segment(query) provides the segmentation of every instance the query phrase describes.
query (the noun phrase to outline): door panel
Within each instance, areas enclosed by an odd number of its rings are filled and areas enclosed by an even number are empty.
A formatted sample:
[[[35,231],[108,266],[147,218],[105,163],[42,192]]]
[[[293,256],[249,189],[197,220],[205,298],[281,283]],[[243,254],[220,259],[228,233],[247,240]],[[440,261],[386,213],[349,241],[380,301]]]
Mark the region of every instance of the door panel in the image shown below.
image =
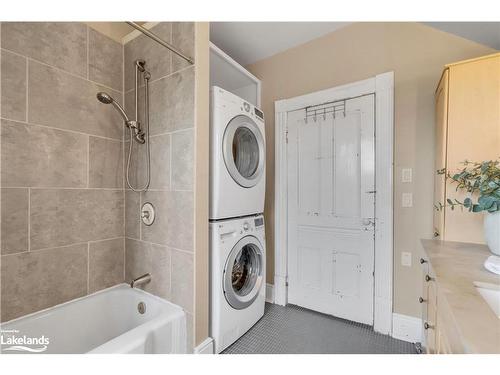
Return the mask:
[[[367,324],[373,324],[374,214],[375,195],[374,190],[374,101],[372,95],[345,101],[345,114],[327,115],[305,121],[305,110],[288,113],[288,229],[289,259],[288,270],[289,278],[288,301],[314,310]]]
[[[333,272],[334,280],[333,285],[335,294],[344,297],[359,297],[360,293],[360,257],[358,254],[345,252],[334,252],[334,259]]]

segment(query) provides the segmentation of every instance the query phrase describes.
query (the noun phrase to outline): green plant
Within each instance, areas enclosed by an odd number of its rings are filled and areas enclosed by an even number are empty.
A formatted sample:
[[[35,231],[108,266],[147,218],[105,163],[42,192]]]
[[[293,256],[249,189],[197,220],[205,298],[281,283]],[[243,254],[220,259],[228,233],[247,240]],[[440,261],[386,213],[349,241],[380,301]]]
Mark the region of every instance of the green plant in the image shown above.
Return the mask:
[[[438,170],[437,173],[446,176],[452,183],[456,183],[456,190],[464,190],[468,193],[469,197],[465,198],[462,202],[456,199],[452,200],[448,198],[445,204],[439,203],[436,209],[441,210],[448,205],[452,210],[457,206],[468,209],[471,212],[479,212],[486,211],[490,213],[500,211],[500,160],[494,160],[479,162],[471,162],[467,160],[463,162],[464,168],[453,174],[445,169]],[[477,202],[473,203],[473,195],[478,196]]]

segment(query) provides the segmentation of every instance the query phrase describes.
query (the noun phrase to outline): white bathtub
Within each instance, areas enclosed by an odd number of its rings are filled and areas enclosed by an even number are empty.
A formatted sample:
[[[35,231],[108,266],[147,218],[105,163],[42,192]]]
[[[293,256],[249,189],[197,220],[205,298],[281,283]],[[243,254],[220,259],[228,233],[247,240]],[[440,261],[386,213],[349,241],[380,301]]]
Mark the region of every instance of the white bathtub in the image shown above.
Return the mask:
[[[6,322],[1,324],[2,338],[1,346],[3,354],[10,353],[42,352],[47,353],[186,353],[186,317],[184,311],[178,306],[138,289],[132,289],[128,284],[121,284],[114,287],[38,312]],[[141,314],[138,308],[140,302],[145,303],[145,312]]]

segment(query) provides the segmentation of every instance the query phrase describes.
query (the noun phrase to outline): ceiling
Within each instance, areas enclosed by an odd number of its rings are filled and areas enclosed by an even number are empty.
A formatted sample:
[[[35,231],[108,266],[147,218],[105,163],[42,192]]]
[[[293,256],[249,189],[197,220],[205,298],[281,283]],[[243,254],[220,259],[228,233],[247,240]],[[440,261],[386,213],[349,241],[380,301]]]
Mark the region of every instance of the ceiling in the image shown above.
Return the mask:
[[[247,65],[278,53],[334,31],[348,24],[344,22],[211,22],[210,27],[210,35],[211,41],[243,66]]]
[[[237,61],[244,66],[268,57],[334,31],[349,24],[345,22],[212,22],[210,27],[211,41]],[[500,22],[424,22],[427,25],[491,47],[500,50]]]
[[[500,22],[423,22],[427,25],[449,33],[454,34],[478,43],[500,50]]]

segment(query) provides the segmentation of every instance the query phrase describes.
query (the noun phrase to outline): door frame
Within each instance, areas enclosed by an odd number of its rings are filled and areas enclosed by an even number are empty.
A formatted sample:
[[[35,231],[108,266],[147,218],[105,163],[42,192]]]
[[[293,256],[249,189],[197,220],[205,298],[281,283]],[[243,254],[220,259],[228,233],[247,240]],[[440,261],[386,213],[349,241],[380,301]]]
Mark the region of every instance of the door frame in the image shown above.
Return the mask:
[[[371,94],[375,95],[375,183],[376,191],[375,218],[374,307],[374,331],[386,334],[392,334],[393,282],[393,156],[394,124],[394,72],[391,71],[360,81],[287,99],[275,101],[275,240],[274,298],[276,304],[283,305],[287,304],[288,256],[288,240],[287,229],[288,225],[287,206],[288,195],[287,188],[287,156],[286,152],[287,134],[287,112],[325,103]]]

